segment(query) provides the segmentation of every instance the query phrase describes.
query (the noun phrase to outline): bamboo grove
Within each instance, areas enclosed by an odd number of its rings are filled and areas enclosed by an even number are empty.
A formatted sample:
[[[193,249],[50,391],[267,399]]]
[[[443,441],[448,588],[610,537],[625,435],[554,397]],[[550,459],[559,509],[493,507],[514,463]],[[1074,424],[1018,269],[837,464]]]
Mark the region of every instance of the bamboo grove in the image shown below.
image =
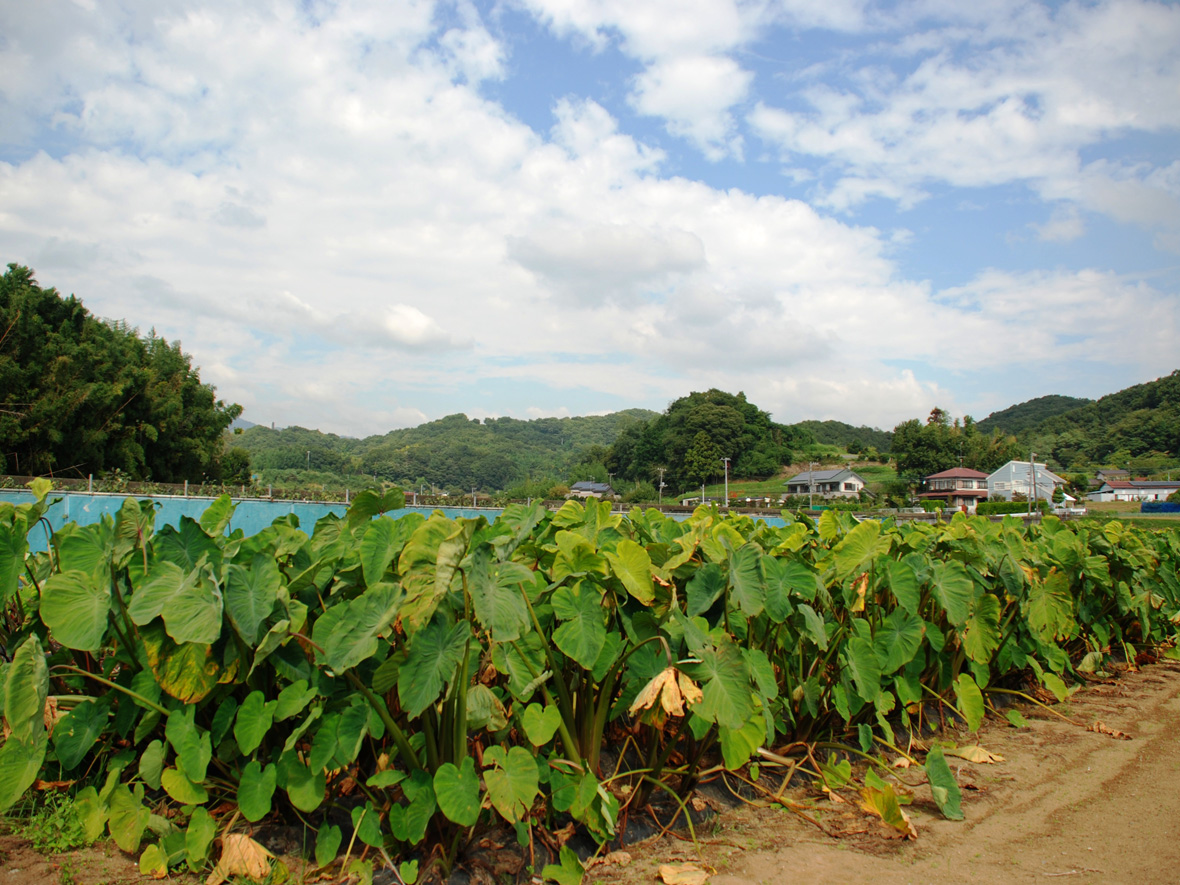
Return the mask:
[[[946,703],[977,729],[989,693],[1037,682],[1062,699],[1080,670],[1173,642],[1180,617],[1180,538],[1119,524],[1074,527],[1048,517],[1039,525],[957,516],[937,526],[865,521],[828,511],[817,521],[787,516],[783,527],[702,508],[682,523],[653,510],[613,514],[608,504],[567,502],[558,512],[512,504],[495,520],[383,515],[401,506],[400,494],[362,493],[344,517],[324,517],[309,534],[288,517],[251,536],[229,530],[233,503],[220,498],[196,521],[156,528],[151,503],[128,498],[114,520],[51,531],[43,518],[50,486],[41,482],[33,504],[0,506],[0,591],[3,595],[1,690],[7,736],[0,750],[0,810],[22,802],[36,779],[69,781],[89,838],[108,834],[148,872],[207,865],[215,837],[266,819],[304,827],[317,864],[330,864],[348,844],[366,844],[410,875],[423,863],[445,873],[482,827],[507,822],[526,845],[531,827],[559,827],[572,819],[602,843],[618,837],[630,814],[658,796],[680,804],[707,770],[744,767],[759,752],[803,742],[846,741],[872,754],[903,745],[930,703]],[[924,766],[942,813],[961,818],[957,788],[945,759],[934,749]],[[49,536],[48,552],[29,553],[29,535]]]

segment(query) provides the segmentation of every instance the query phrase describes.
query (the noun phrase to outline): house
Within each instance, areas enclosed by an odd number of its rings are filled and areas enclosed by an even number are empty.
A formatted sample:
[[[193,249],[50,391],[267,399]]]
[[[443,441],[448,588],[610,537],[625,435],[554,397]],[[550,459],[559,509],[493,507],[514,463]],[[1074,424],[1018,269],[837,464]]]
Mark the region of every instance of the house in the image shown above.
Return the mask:
[[[590,497],[605,498],[613,498],[615,495],[613,488],[607,483],[592,481],[581,481],[573,484],[570,489],[570,493],[568,497],[586,498]]]
[[[924,481],[925,490],[917,496],[924,500],[946,500],[948,508],[974,513],[977,501],[988,499],[988,474],[968,468],[958,467],[927,476]]]
[[[1054,490],[1065,486],[1066,480],[1048,470],[1046,464],[1011,460],[987,477],[988,497],[993,500],[1004,500],[1011,501],[1015,495],[1021,495],[1028,499],[1051,500]]]
[[[1172,494],[1180,489],[1180,480],[1164,481],[1132,480],[1107,480],[1095,491],[1090,493],[1088,497],[1095,501],[1164,501]]]
[[[812,494],[825,498],[857,498],[866,485],[865,480],[851,470],[846,468],[806,471],[786,481],[787,495],[796,496]]]

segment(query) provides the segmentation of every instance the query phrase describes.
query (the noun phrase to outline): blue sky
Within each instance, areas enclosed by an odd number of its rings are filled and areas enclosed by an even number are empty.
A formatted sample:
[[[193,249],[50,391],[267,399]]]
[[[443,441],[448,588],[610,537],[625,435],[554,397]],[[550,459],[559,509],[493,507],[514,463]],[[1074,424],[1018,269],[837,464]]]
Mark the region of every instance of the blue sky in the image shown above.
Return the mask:
[[[1154,2],[869,2],[865,0],[591,0],[283,2],[252,8],[226,2],[49,0],[0,8],[0,256],[35,268],[40,282],[80,296],[91,310],[179,340],[223,398],[244,404],[249,420],[363,436],[461,411],[473,417],[595,414],[635,406],[657,409],[695,389],[741,390],[781,421],[830,418],[888,428],[937,406],[976,417],[1049,392],[1095,397],[1175,370],[1180,339],[1180,6]]]

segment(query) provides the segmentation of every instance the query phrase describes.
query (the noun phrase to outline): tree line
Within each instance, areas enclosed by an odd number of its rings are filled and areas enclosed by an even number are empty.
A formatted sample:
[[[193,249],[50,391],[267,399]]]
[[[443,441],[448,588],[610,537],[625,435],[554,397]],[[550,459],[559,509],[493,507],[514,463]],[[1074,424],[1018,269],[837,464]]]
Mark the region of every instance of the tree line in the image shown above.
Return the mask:
[[[98,320],[73,295],[65,297],[52,288],[41,288],[30,268],[10,263],[0,281],[0,466],[4,472],[27,475],[82,476],[120,471],[132,479],[162,482],[232,478],[248,469],[248,456],[227,446],[223,435],[242,407],[217,400],[214,387],[203,383],[179,341],[169,342],[152,331],[144,337],[124,322]]]

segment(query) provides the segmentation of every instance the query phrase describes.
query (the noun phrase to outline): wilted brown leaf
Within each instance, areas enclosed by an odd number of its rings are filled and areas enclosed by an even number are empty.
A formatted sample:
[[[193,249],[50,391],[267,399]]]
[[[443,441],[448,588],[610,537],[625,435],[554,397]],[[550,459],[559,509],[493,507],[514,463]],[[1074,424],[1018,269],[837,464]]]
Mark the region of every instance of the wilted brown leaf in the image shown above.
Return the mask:
[[[222,855],[216,866],[206,881],[206,885],[220,885],[232,876],[244,876],[257,882],[267,877],[270,871],[273,854],[256,841],[242,834],[228,834],[222,838]]]
[[[685,703],[691,707],[703,700],[703,692],[687,675],[678,670],[677,676],[679,687]]]
[[[1111,728],[1100,721],[1096,721],[1086,729],[1089,731],[1110,736],[1117,739],[1126,740],[1132,740],[1132,736],[1124,732]]]
[[[1004,761],[1004,757],[998,754],[991,753],[980,746],[968,746],[943,750],[944,756],[954,756],[973,763],[982,764],[992,764]]]
[[[681,864],[664,864],[659,867],[658,874],[664,885],[705,885],[710,875],[696,864],[689,863]]]
[[[850,609],[851,612],[861,612],[865,610],[866,593],[869,581],[869,574],[866,572],[860,575],[853,584],[853,588],[856,593],[856,598]]]

